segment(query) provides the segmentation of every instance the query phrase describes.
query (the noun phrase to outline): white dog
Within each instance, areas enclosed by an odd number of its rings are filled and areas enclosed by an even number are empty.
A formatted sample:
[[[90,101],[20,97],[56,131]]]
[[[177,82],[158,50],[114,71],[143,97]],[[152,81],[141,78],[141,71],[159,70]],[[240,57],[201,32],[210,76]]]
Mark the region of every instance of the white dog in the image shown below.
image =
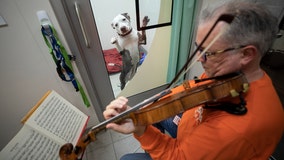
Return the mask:
[[[118,51],[122,56],[122,60],[123,64],[120,76],[121,88],[122,89],[123,89],[128,81],[132,79],[136,72],[139,64],[140,58],[139,46],[142,44],[146,44],[146,35],[144,29],[141,34],[131,26],[130,17],[127,12],[116,16],[113,20],[111,24],[111,25],[116,31],[118,35],[119,36],[111,38],[111,43],[116,45],[116,48]],[[148,24],[149,20],[147,16],[145,16],[143,20],[143,27],[144,27]]]

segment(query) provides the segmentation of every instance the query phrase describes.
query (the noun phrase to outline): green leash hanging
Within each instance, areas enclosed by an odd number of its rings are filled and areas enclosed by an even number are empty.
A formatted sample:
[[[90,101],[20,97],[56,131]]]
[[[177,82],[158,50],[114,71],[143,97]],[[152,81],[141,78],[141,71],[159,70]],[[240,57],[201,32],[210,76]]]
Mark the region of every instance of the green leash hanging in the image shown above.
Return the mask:
[[[80,91],[84,104],[88,107],[90,106],[90,103],[82,87],[79,82],[76,78],[73,72],[73,69],[72,64],[70,60],[72,56],[68,55],[65,49],[61,44],[57,37],[56,30],[50,25],[43,25],[41,29],[42,34],[46,44],[48,46],[50,54],[51,54],[54,61],[57,66],[57,72],[60,78],[65,81],[68,82],[72,82],[73,85],[76,90],[76,91]],[[69,76],[68,80],[62,71],[63,70],[65,71],[67,76]]]

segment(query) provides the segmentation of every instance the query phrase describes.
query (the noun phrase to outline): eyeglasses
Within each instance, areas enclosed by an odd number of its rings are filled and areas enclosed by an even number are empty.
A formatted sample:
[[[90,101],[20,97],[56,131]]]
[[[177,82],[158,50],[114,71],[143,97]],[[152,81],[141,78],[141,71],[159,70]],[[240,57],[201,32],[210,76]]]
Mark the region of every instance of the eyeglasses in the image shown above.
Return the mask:
[[[226,49],[215,51],[214,52],[206,51],[203,56],[203,57],[206,61],[207,58],[206,57],[212,56],[218,54],[226,52],[231,51],[242,48],[246,47],[246,45],[240,45],[242,46],[228,48]],[[205,48],[204,47],[200,47],[198,50],[198,51],[203,52]],[[195,41],[195,47],[198,48],[198,45]]]

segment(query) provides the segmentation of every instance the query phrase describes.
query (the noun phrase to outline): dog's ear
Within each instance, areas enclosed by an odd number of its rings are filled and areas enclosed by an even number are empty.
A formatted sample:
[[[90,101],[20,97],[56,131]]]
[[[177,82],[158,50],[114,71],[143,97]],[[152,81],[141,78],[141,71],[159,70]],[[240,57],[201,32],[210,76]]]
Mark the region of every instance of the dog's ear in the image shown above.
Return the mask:
[[[130,17],[128,13],[124,13],[120,14],[122,15],[128,19],[130,22]]]

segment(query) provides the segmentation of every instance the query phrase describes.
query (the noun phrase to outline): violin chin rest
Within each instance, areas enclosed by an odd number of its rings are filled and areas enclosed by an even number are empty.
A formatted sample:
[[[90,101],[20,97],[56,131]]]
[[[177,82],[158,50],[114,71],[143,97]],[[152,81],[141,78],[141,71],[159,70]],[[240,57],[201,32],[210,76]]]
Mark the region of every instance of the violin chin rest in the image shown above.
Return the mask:
[[[210,109],[215,109],[225,111],[231,114],[238,115],[243,115],[247,113],[247,109],[245,105],[243,104],[226,103],[220,103],[222,104],[212,105],[207,105],[203,108]]]
[[[223,108],[226,108],[223,110],[231,114],[238,115],[243,115],[247,113],[247,109],[244,105],[240,104],[231,104],[233,103],[229,104],[231,103],[225,105],[227,106]]]

